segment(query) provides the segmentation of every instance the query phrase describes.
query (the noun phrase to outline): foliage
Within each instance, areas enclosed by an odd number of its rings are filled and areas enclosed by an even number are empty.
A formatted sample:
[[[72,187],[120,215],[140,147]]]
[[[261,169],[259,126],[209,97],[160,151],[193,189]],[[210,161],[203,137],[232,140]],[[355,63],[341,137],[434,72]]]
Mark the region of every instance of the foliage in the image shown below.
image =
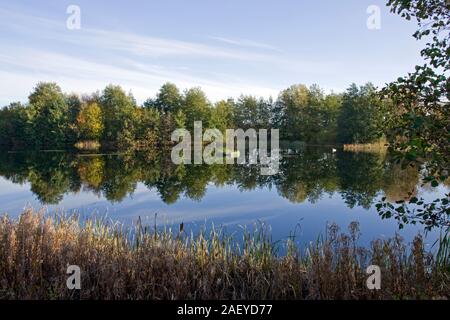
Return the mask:
[[[40,147],[47,147],[53,145],[61,145],[66,142],[67,134],[69,129],[67,125],[68,108],[66,99],[59,86],[55,83],[39,83],[29,97],[29,106],[26,111],[27,115],[28,129],[32,131],[28,136],[30,142],[34,145]]]
[[[242,94],[237,100],[229,99],[212,104],[200,88],[191,88],[181,93],[174,84],[167,83],[162,86],[154,99],[148,99],[139,107],[132,95],[127,93],[119,86],[109,85],[100,93],[80,97],[74,94],[64,95],[55,83],[40,83],[30,97],[29,103],[25,105],[15,104],[0,110],[0,145],[9,148],[21,148],[30,147],[34,149],[51,148],[65,148],[75,146],[96,146],[100,144],[105,149],[127,150],[152,148],[158,145],[166,146],[171,144],[171,133],[178,128],[193,130],[194,121],[202,121],[204,128],[216,128],[223,132],[227,129],[264,129],[279,128],[282,139],[299,141],[311,144],[321,144],[336,143],[338,133],[353,125],[356,116],[360,119],[358,127],[352,127],[353,136],[350,140],[363,138],[367,142],[372,142],[378,135],[368,135],[367,130],[377,128],[371,116],[376,117],[371,98],[361,89],[360,99],[353,99],[346,95],[345,108],[342,108],[343,96],[335,93],[325,94],[319,86],[315,85],[308,88],[303,85],[295,85],[281,92],[277,101]],[[347,117],[349,112],[358,112],[352,117]],[[369,84],[362,88],[373,88]]]
[[[191,88],[184,93],[182,106],[181,109],[186,117],[186,128],[192,131],[194,127],[194,121],[202,121],[204,128],[208,128],[210,119],[210,103],[207,98],[205,93],[199,88]]]
[[[224,100],[218,102],[211,111],[210,124],[211,128],[215,128],[219,129],[224,134],[226,129],[234,127],[234,103],[231,99],[226,101]]]
[[[273,299],[448,299],[450,290],[448,269],[442,267],[439,259],[424,249],[422,237],[418,234],[411,247],[407,247],[399,236],[389,239],[373,241],[369,248],[359,247],[358,240],[360,236],[358,223],[351,223],[348,232],[341,232],[335,224],[327,227],[327,235],[308,245],[306,249],[299,248],[293,236],[283,244],[287,249],[286,256],[276,256],[281,244],[273,243],[266,226],[258,224],[253,232],[244,232],[241,246],[236,237],[215,229],[208,233],[202,232],[196,235],[190,235],[184,231],[160,230],[137,223],[135,229],[128,229],[119,224],[100,219],[79,220],[76,216],[57,215],[49,218],[28,208],[17,220],[4,216],[0,220],[0,299],[72,299],[74,292],[67,289],[67,263],[79,266],[82,273],[78,299],[150,299],[154,300],[173,299],[227,300],[232,299],[260,300]],[[381,290],[368,290],[366,269],[370,264],[379,266],[383,276]]]
[[[380,138],[382,134],[382,126],[381,103],[378,97],[375,87],[370,83],[358,88],[356,84],[352,84],[343,96],[342,108],[338,118],[338,142],[351,144],[368,143],[372,142]]]
[[[427,40],[425,47],[421,52],[426,64],[416,66],[414,71],[390,84],[382,92],[391,99],[395,107],[391,112],[390,120],[396,124],[390,128],[389,136],[393,143],[393,149],[398,152],[398,156],[407,162],[415,162],[426,163],[430,175],[436,182],[443,181],[448,177],[450,146],[450,80],[449,76],[450,66],[450,3],[445,0],[433,0],[429,1],[419,0],[410,1],[390,0],[388,4],[394,12],[409,20],[415,18],[419,27],[414,36],[418,40]],[[402,139],[396,139],[399,135]]]
[[[182,104],[182,97],[178,88],[172,83],[164,83],[160,89],[155,99],[148,99],[144,104],[145,107],[150,108],[154,108],[163,113],[174,112],[178,111]]]
[[[450,2],[445,0],[389,0],[388,4],[393,12],[400,15],[408,20],[415,19],[418,25],[418,29],[413,35],[417,40],[426,41],[425,47],[421,51],[421,55],[426,62],[422,65],[417,65],[414,71],[387,85],[382,92],[385,98],[390,100],[393,107],[389,109],[387,114],[388,128],[387,134],[392,150],[398,161],[402,162],[404,168],[410,165],[418,168],[427,174],[425,181],[430,183],[432,187],[436,187],[448,179],[450,166],[450,76]],[[432,203],[428,203],[422,199],[413,198],[411,204],[420,206],[411,212],[404,205],[404,199],[397,208],[385,202],[379,204],[380,214],[385,217],[393,216],[400,221],[401,225],[408,222],[415,223],[419,221],[427,225],[433,225],[437,224],[449,227],[450,208],[449,203],[450,193],[443,198],[437,199]]]
[[[319,86],[313,85],[308,88],[303,85],[294,85],[281,92],[273,108],[272,122],[275,127],[282,128],[281,134],[283,139],[292,140],[297,140],[312,144],[329,143],[337,143],[338,117],[341,112],[342,102],[342,96],[334,93],[326,95]]]
[[[16,146],[24,146],[28,143],[28,138],[26,134],[27,130],[27,121],[26,108],[21,103],[17,102],[18,103],[12,103],[8,106],[0,110],[0,146],[8,148],[12,148]]]
[[[104,90],[100,98],[101,107],[103,112],[104,122],[104,130],[103,139],[108,142],[119,142],[117,143],[127,145],[130,141],[128,140],[134,140],[134,138],[136,107],[134,99],[131,95],[127,95],[120,86],[109,85]]]
[[[104,128],[103,120],[102,115],[102,111],[98,103],[92,102],[81,107],[79,112],[76,118],[76,126],[79,131],[79,138],[82,140],[93,140],[98,141],[102,137]]]

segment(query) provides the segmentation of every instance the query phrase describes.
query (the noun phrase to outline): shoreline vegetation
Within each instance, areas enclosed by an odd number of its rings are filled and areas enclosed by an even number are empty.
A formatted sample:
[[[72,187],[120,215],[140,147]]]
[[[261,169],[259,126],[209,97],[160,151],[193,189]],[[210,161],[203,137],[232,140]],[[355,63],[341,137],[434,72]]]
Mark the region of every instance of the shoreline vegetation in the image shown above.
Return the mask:
[[[242,95],[237,98],[211,102],[204,91],[198,87],[182,91],[172,83],[164,83],[155,95],[139,105],[131,93],[127,93],[118,85],[108,85],[101,91],[87,95],[70,94],[64,93],[56,83],[40,81],[29,95],[27,103],[13,102],[0,109],[0,147],[9,150],[30,150],[75,148],[81,150],[141,150],[166,147],[172,145],[171,136],[176,129],[182,128],[193,132],[194,121],[201,121],[203,129],[217,129],[223,134],[229,129],[256,130],[265,129],[269,132],[273,129],[280,129],[280,140],[297,141],[311,145],[323,145],[353,143],[372,143],[384,135],[382,124],[383,111],[389,102],[380,98],[378,90],[370,83],[360,86],[353,84],[343,93],[327,93],[317,85],[306,86],[301,84],[293,85],[280,92],[276,100],[248,95]]]
[[[359,229],[358,223],[351,223],[347,232],[341,233],[336,225],[329,226],[326,234],[307,246],[304,250],[298,247],[291,236],[286,243],[286,255],[280,256],[276,254],[277,247],[271,240],[269,232],[262,226],[251,233],[244,233],[241,245],[234,238],[214,229],[210,233],[202,232],[195,236],[186,234],[182,226],[176,231],[165,229],[161,231],[138,224],[133,228],[127,229],[121,225],[100,219],[81,220],[75,216],[55,215],[51,217],[27,208],[16,220],[4,215],[0,220],[0,299],[224,299],[450,299],[450,271],[448,266],[442,265],[436,255],[425,250],[422,237],[418,235],[409,247],[398,235],[391,239],[374,240],[368,248],[358,247]],[[69,291],[66,286],[68,265],[78,265],[81,271],[81,290]],[[380,290],[369,290],[366,285],[367,278],[366,269],[370,265],[379,265],[382,277]]]
[[[100,219],[60,215],[48,216],[28,208],[16,219],[0,216],[0,299],[242,299],[450,299],[450,193],[433,201],[418,198],[414,184],[412,192],[391,204],[385,196],[376,206],[381,218],[396,218],[401,229],[405,223],[422,223],[427,231],[438,225],[443,232],[435,251],[428,251],[420,234],[408,245],[397,235],[389,239],[374,239],[369,247],[359,247],[360,228],[355,221],[343,234],[336,225],[328,226],[327,232],[303,248],[298,246],[292,236],[286,243],[286,255],[277,255],[278,244],[273,242],[267,229],[263,226],[250,233],[244,233],[241,241],[218,230],[191,235],[185,232],[181,223],[179,230],[162,230],[137,224],[134,229]],[[352,84],[342,93],[326,93],[317,85],[295,84],[281,91],[275,99],[243,95],[237,98],[211,102],[199,86],[182,92],[173,83],[165,83],[154,97],[138,104],[133,95],[112,84],[99,91],[84,96],[64,93],[55,82],[38,82],[25,103],[14,102],[0,109],[0,147],[9,150],[26,150],[59,149],[76,146],[83,150],[135,151],[139,149],[160,150],[169,145],[171,133],[178,128],[193,130],[194,121],[202,121],[204,128],[215,128],[223,132],[228,128],[280,130],[282,140],[325,145],[338,143],[368,161],[359,167],[332,157],[312,158],[304,164],[297,161],[285,162],[303,173],[278,177],[279,190],[291,201],[302,202],[314,187],[309,178],[317,176],[324,190],[345,189],[351,206],[362,198],[370,205],[383,179],[371,179],[384,171],[392,184],[390,192],[397,195],[421,173],[424,183],[434,188],[449,182],[449,102],[450,98],[448,72],[450,68],[449,33],[449,2],[445,0],[425,1],[387,0],[391,13],[418,22],[414,38],[427,43],[419,53],[425,62],[380,90],[370,83],[360,86]],[[159,166],[152,167],[153,172],[138,170],[133,165],[106,167],[107,159],[83,159],[68,167],[55,156],[49,169],[23,162],[13,162],[21,169],[11,174],[11,165],[1,168],[11,180],[21,182],[31,180],[42,199],[58,202],[64,190],[77,190],[84,184],[115,199],[123,197],[141,180],[162,189],[165,202],[176,201],[183,190],[191,191],[190,196],[202,196],[205,179],[191,179],[182,171],[158,172]],[[81,291],[71,291],[66,287],[68,265],[78,265],[81,271]],[[366,268],[371,265],[380,266],[382,279],[380,290],[368,290]],[[386,150],[377,141],[385,136],[393,154],[386,172],[382,162],[375,159],[375,151]],[[369,187],[371,192],[363,192],[349,182],[352,175]],[[209,167],[210,177],[223,177],[217,183],[227,181],[216,167]],[[253,178],[238,167],[231,177]],[[122,163],[135,161],[131,152]],[[333,170],[339,173],[339,180],[333,179]],[[149,152],[144,160],[155,160]],[[334,166],[321,166],[328,161]],[[409,175],[411,180],[400,180]]]
[[[343,149],[344,151],[355,152],[370,152],[381,153],[385,153],[388,151],[389,145],[386,140],[382,139],[380,140],[372,143],[360,144],[345,144],[343,145]]]

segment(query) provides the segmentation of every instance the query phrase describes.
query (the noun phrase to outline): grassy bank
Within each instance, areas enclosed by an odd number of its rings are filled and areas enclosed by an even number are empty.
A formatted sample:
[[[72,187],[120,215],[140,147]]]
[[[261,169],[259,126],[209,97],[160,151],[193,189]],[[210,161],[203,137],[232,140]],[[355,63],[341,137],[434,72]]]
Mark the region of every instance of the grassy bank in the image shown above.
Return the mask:
[[[82,299],[373,299],[450,298],[450,271],[436,263],[434,257],[423,249],[422,238],[418,235],[409,249],[399,238],[373,241],[370,248],[362,248],[357,245],[359,232],[357,223],[352,223],[347,234],[341,234],[336,226],[331,226],[326,235],[310,245],[307,250],[300,250],[292,243],[287,243],[287,255],[278,258],[274,253],[275,248],[264,228],[244,236],[243,243],[240,247],[235,240],[215,231],[193,237],[181,232],[153,232],[153,228],[138,227],[128,231],[119,225],[96,220],[80,221],[73,217],[67,218],[59,216],[47,217],[28,209],[17,219],[11,219],[5,216],[0,220],[0,299],[70,299],[76,296]],[[381,290],[367,290],[365,268],[372,264],[380,266],[382,274]],[[78,265],[81,269],[81,289],[79,293],[66,289],[67,265]]]

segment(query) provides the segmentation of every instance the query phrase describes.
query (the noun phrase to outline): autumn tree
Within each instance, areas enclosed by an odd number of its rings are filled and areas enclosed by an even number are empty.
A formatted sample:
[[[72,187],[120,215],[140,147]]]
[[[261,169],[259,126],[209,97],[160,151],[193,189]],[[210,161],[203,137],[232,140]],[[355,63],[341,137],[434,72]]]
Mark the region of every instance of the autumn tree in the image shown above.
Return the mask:
[[[102,112],[101,108],[98,103],[94,102],[90,102],[83,106],[80,110],[77,116],[76,121],[76,125],[78,129],[79,133],[79,138],[82,140],[89,140],[98,141],[102,138],[104,128]]]

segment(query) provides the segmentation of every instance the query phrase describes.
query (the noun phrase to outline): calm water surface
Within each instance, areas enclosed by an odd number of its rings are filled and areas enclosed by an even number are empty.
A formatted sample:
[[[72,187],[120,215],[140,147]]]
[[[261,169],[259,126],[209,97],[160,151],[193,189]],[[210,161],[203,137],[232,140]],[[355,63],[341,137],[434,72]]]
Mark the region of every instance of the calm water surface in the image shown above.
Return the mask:
[[[297,241],[304,243],[317,239],[318,235],[324,233],[327,224],[336,223],[344,230],[351,221],[359,221],[362,234],[361,243],[366,246],[374,238],[392,237],[397,231],[409,242],[415,234],[424,230],[419,226],[406,226],[400,231],[395,220],[381,220],[374,205],[384,194],[392,202],[408,197],[408,192],[432,200],[445,193],[445,186],[435,189],[420,186],[419,176],[416,169],[401,170],[386,154],[339,152],[332,153],[330,148],[304,148],[299,150],[286,150],[282,152],[279,174],[272,176],[261,176],[259,167],[252,165],[202,165],[176,166],[170,162],[170,153],[106,154],[78,154],[62,152],[16,153],[2,152],[0,156],[0,212],[16,216],[27,206],[42,208],[50,212],[57,210],[75,211],[84,215],[106,215],[113,220],[118,220],[126,224],[132,224],[140,217],[143,222],[153,226],[155,222],[160,226],[167,225],[176,227],[183,222],[186,228],[195,232],[201,227],[222,226],[229,232],[241,233],[244,227],[251,229],[258,223],[263,223],[270,227],[274,241],[286,239],[292,231],[296,231]],[[439,231],[433,231],[427,235],[427,244],[432,245]]]

